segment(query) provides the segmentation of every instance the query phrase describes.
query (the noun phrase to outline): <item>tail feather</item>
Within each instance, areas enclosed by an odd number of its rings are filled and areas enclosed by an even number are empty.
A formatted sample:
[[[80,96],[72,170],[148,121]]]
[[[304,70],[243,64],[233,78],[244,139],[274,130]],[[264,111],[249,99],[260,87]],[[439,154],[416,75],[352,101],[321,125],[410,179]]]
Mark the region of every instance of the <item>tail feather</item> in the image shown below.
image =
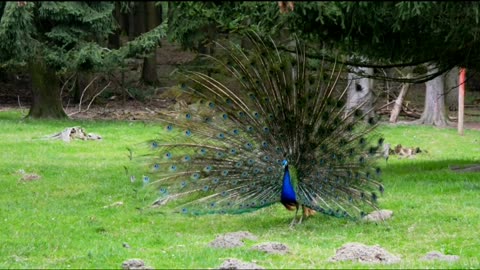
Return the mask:
[[[194,71],[184,71],[185,81],[190,82],[181,86],[184,93],[193,97],[196,103],[178,111],[174,114],[164,114],[161,119],[166,125],[160,138],[148,142],[134,151],[135,158],[147,166],[151,184],[159,187],[161,196],[174,199],[177,211],[196,214],[211,213],[239,213],[258,209],[280,201],[283,171],[282,162],[286,158],[297,170],[298,177],[297,190],[298,203],[313,211],[338,216],[354,216],[376,206],[376,190],[384,191],[379,181],[379,169],[373,169],[374,156],[382,142],[371,144],[379,136],[366,136],[377,126],[374,118],[364,121],[368,114],[357,110],[345,111],[344,97],[346,89],[339,89],[338,84],[342,74],[342,67],[338,64],[317,63],[319,67],[314,73],[309,69],[304,46],[297,39],[295,55],[281,53],[272,41],[265,41],[253,32],[248,36],[252,40],[253,50],[246,51],[237,47],[226,48],[227,61],[210,57],[224,69],[229,76],[237,80],[239,89],[228,87],[219,79]]]

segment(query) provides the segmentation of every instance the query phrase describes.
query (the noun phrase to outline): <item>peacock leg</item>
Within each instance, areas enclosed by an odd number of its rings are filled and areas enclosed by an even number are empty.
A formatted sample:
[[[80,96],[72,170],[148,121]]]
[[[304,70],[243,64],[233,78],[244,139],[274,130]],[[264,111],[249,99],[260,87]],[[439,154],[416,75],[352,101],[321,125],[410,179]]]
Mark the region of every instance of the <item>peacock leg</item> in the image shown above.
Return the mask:
[[[299,210],[299,206],[297,205],[296,204],[296,209],[294,218],[290,224],[290,228],[291,228],[297,224],[299,223],[296,223],[297,215]]]
[[[305,208],[302,204],[302,215],[301,215],[299,220],[297,224],[301,224],[303,219],[304,218],[306,214],[305,213]]]

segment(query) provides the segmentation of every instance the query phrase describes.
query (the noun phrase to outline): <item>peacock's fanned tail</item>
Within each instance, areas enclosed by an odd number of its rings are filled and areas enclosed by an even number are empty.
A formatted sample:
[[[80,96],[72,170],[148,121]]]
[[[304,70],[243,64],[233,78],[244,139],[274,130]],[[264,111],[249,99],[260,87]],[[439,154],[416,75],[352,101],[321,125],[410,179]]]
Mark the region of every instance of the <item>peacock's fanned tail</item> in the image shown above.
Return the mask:
[[[144,174],[144,180],[158,188],[163,201],[174,206],[175,211],[194,214],[215,213],[240,213],[254,210],[280,202],[283,170],[282,162],[285,158],[296,171],[296,193],[298,202],[315,210],[329,215],[355,217],[376,207],[377,191],[383,192],[383,187],[378,181],[380,170],[373,167],[372,162],[383,141],[375,136],[366,136],[376,125],[375,120],[358,109],[346,112],[344,103],[346,87],[339,87],[343,67],[334,63],[309,63],[305,56],[303,44],[297,40],[294,54],[280,52],[273,41],[265,41],[253,33],[249,35],[253,49],[244,50],[234,46],[225,49],[227,60],[211,59],[225,71],[223,76],[208,76],[200,72],[189,71],[183,72],[187,83],[180,85],[184,94],[191,96],[194,103],[171,114],[164,114],[161,119],[166,125],[159,138],[133,150],[133,158],[142,162],[148,169]],[[226,86],[225,78],[236,80],[236,86]],[[319,67],[313,69],[309,65]]]

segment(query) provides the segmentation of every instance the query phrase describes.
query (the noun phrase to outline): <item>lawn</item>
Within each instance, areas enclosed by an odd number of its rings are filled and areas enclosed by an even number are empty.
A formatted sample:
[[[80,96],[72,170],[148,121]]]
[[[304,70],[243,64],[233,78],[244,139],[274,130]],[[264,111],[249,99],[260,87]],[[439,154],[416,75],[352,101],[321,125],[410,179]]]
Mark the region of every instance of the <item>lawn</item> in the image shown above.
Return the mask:
[[[480,163],[480,131],[466,130],[464,137],[458,136],[455,129],[441,129],[429,127],[383,125],[379,129],[388,143],[420,148],[428,151],[410,159],[402,159],[392,156],[388,162],[380,161],[386,193],[379,199],[381,208],[393,210],[395,217],[381,224],[357,222],[320,215],[314,216],[292,230],[288,225],[293,216],[280,205],[241,215],[211,215],[195,217],[164,214],[161,210],[149,208],[157,193],[142,187],[141,182],[131,183],[122,167],[129,164],[127,146],[155,137],[161,128],[155,123],[108,121],[39,121],[23,120],[21,111],[0,112],[1,147],[0,158],[1,191],[0,202],[0,268],[120,268],[123,260],[138,257],[154,268],[218,268],[226,258],[235,258],[270,268],[480,268],[480,173],[455,173],[448,166]],[[367,265],[351,262],[336,263],[328,261],[342,245],[349,242],[358,242],[370,245],[378,244],[393,254],[401,257],[401,263],[390,265]],[[219,234],[236,231],[248,231],[259,237],[258,241],[247,240],[245,246],[231,249],[214,249],[207,245]],[[41,140],[42,136],[53,134],[71,126],[82,126],[86,131],[103,135],[103,141],[73,141],[69,143],[55,140]],[[263,242],[281,242],[289,247],[290,253],[286,255],[270,255],[251,250],[251,246]],[[427,262],[419,259],[432,250],[461,256],[457,262]],[[19,170],[40,175],[40,179],[32,181],[21,181]],[[117,202],[124,204],[109,207]],[[131,248],[122,247],[126,242]]]

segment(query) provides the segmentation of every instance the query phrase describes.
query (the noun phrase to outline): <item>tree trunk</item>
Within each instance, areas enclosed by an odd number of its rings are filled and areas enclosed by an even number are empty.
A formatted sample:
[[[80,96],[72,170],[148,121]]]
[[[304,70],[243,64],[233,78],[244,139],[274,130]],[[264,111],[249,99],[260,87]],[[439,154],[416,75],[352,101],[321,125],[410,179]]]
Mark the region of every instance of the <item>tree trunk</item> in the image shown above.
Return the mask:
[[[142,69],[142,80],[144,83],[153,85],[158,83],[157,68],[156,55],[156,48],[150,56],[144,58]],[[145,20],[146,30],[149,31],[155,28],[159,24],[158,21],[159,21],[157,16],[158,14],[157,10],[155,6],[155,2],[150,1],[148,2],[144,2]]]
[[[404,100],[409,88],[410,88],[410,84],[408,83],[403,83],[402,86],[393,106],[392,112],[390,114],[390,123],[394,123],[397,122],[398,116],[399,115],[402,108],[403,100]],[[412,76],[411,70],[407,70],[407,74],[406,79],[410,79]]]
[[[447,108],[448,108],[453,111],[456,111],[458,106],[458,88],[459,68],[455,67],[445,74],[445,100]]]
[[[134,32],[134,36],[135,38],[146,32],[145,21],[146,13],[145,6],[145,2],[134,2],[135,6],[134,13],[134,21],[135,19],[134,25],[135,23]]]
[[[128,40],[130,41],[134,39],[135,37],[135,3],[131,2],[130,5],[131,8],[128,14]]]
[[[54,70],[50,69],[46,64],[43,58],[37,58],[29,64],[32,81],[32,94],[33,98],[29,113],[26,118],[53,118],[58,119],[69,118],[63,109],[61,97],[61,89],[59,84],[59,80]]]
[[[120,4],[119,2],[115,2],[115,8],[113,12],[114,17],[118,24],[118,28],[111,34],[109,36],[109,47],[113,49],[117,49],[121,46],[120,37],[122,29],[122,17],[123,17],[120,10]]]
[[[394,104],[394,106],[391,112],[390,118],[389,121],[391,123],[395,123],[397,120],[402,107],[402,105],[404,98],[406,95],[410,86],[410,84],[408,83],[404,83],[402,86],[402,87]],[[411,78],[411,74],[410,73],[407,75],[407,79]]]
[[[447,126],[447,117],[445,105],[444,90],[444,80],[445,76],[443,74],[425,83],[426,85],[426,91],[424,111],[423,112],[421,118],[413,122],[413,123],[443,127]],[[439,70],[433,67],[432,73],[436,72]]]
[[[372,100],[373,96],[371,92],[373,88],[373,80],[369,78],[365,78],[357,74],[357,73],[362,72],[368,75],[373,75],[373,68],[352,67],[352,71],[356,73],[348,73],[349,87],[347,91],[347,100],[346,109],[347,113],[354,109],[359,108],[365,114],[369,116],[373,116],[373,104]]]
[[[199,42],[198,47],[198,52],[202,54],[204,54],[213,55],[215,47],[215,43],[213,42],[216,38],[216,34],[217,30],[215,25],[212,23],[210,23],[204,27],[199,31],[201,31],[206,33],[206,39],[203,41]]]

